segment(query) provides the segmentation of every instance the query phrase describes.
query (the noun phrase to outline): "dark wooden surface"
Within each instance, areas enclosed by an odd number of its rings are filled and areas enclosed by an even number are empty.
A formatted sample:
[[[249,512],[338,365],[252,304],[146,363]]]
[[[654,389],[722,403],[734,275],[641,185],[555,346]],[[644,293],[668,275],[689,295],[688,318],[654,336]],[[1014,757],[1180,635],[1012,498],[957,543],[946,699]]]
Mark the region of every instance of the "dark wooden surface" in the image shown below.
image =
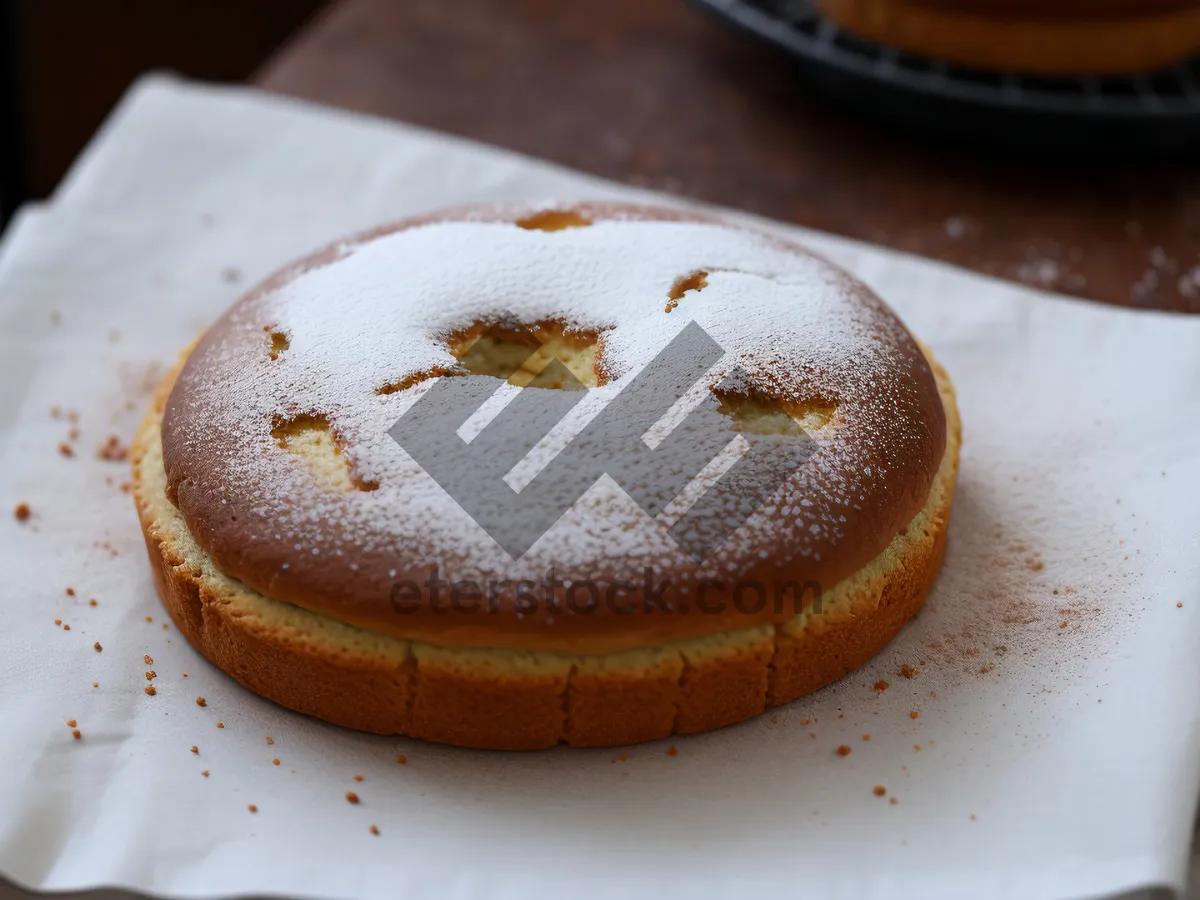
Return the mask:
[[[609,0],[584,3],[538,0],[341,0],[280,51],[258,74],[256,82],[272,90],[475,138],[624,182],[656,188],[934,257],[1029,284],[1118,304],[1200,311],[1200,164],[1087,165],[993,156],[937,145],[861,119],[816,94],[787,59],[712,21],[680,0]]]

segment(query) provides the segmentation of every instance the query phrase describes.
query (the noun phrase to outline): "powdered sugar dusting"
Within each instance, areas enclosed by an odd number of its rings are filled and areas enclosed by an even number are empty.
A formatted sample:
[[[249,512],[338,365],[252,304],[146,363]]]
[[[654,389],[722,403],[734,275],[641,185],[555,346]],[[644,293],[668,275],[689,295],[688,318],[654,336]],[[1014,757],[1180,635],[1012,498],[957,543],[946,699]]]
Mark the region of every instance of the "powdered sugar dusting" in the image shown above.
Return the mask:
[[[387,431],[432,382],[380,396],[378,388],[457,365],[444,340],[454,331],[510,313],[525,322],[553,320],[604,334],[600,364],[608,383],[592,391],[532,454],[553,454],[692,320],[724,348],[726,356],[691,391],[696,401],[737,365],[757,388],[794,404],[817,400],[837,406],[836,429],[767,510],[760,510],[705,564],[712,571],[730,570],[745,554],[769,548],[782,567],[808,557],[815,565],[836,554],[843,535],[880,508],[918,510],[940,455],[941,436],[921,412],[924,385],[912,373],[921,353],[901,324],[869,292],[838,269],[763,234],[706,222],[604,221],[552,233],[522,229],[505,222],[455,221],[422,225],[340,248],[335,259],[240,301],[199,347],[173,394],[167,430],[177,452],[167,465],[188,468],[188,497],[181,507],[202,544],[210,530],[194,526],[211,509],[257,522],[246,545],[217,547],[222,564],[234,568],[291,563],[280,578],[301,577],[308,558],[319,557],[323,568],[345,566],[342,590],[366,569],[389,572],[385,559],[403,559],[406,566],[470,562],[470,569],[516,576],[554,566],[613,565],[678,567],[692,564],[666,534],[609,479],[602,479],[516,564],[390,438]],[[372,492],[316,490],[304,466],[273,442],[270,424],[299,415],[320,415],[328,421],[357,479],[380,485]],[[702,270],[708,274],[704,290],[688,292],[668,315],[663,304],[679,277]],[[288,348],[271,356],[273,333],[284,334]],[[888,472],[905,469],[907,488]]]

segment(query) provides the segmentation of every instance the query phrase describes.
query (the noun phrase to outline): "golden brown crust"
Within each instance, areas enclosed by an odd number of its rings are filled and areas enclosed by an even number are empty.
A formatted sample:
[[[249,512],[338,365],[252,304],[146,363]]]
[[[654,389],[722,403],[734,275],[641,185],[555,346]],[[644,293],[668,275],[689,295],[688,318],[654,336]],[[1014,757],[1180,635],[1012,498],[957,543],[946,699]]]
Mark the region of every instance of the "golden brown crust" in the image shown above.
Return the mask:
[[[1039,9],[1015,9],[1001,2],[948,3],[925,0],[818,0],[821,12],[847,31],[901,50],[974,68],[1052,75],[1096,75],[1144,72],[1175,63],[1200,49],[1200,7],[1193,3],[1165,2],[1152,5],[1108,2],[1103,7],[1084,10],[1041,4]]]
[[[646,650],[590,656],[498,650],[460,650],[402,641],[356,628],[260,596],[217,571],[187,533],[177,512],[165,499],[160,432],[162,409],[176,373],[166,378],[133,447],[135,496],[158,594],[179,629],[202,654],[249,689],[287,707],[346,727],[382,734],[399,734],[468,747],[533,750],[563,743],[575,746],[611,746],[712,729],[743,720],[836,680],[877,653],[921,607],[941,564],[957,468],[959,423],[952,389],[943,371],[935,365],[948,422],[947,449],[925,509],[881,556],[823,597],[824,607],[780,626],[768,625]]]

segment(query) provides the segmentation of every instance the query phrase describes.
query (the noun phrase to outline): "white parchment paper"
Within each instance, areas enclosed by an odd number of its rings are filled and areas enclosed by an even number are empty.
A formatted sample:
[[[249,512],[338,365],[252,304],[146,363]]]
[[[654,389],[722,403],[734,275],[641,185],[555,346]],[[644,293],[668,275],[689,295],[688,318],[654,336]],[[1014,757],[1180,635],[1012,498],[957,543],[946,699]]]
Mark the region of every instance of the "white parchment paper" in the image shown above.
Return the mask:
[[[252,282],[291,258],[345,233],[441,205],[508,198],[645,196],[638,192],[468,142],[238,90],[200,87],[158,77],[140,84],[105,127],[51,204],[21,214],[0,253],[0,871],[15,884],[52,891],[107,886],[178,896],[266,894],[354,898],[765,897],[1067,898],[1184,882],[1200,769],[1200,541],[1200,319],[1116,310],[1050,296],[892,252],[783,226],[872,284],[944,361],[957,384],[966,433],[946,566],[926,610],[873,664],[814,696],[724,731],[619,750],[492,754],[351,733],[296,715],[253,696],[207,665],[164,620],[150,578],[122,464],[96,458],[109,434],[130,439],[155,379],[186,343]],[[22,501],[34,512],[23,524],[10,511]]]

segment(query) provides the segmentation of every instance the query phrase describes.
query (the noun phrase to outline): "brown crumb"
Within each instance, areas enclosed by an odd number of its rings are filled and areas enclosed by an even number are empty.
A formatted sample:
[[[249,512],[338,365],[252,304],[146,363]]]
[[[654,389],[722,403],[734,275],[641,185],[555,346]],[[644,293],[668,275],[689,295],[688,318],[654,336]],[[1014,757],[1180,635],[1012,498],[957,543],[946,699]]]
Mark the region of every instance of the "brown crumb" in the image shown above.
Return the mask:
[[[851,748],[847,745],[840,745],[836,750],[837,755],[844,757],[849,756],[852,752]]]
[[[74,597],[76,593],[73,587],[66,587],[66,595]]]
[[[364,781],[364,776],[360,774],[356,774],[353,776],[353,780],[360,783]]]
[[[133,486],[131,481],[125,481],[120,486],[120,491],[127,494],[132,492]]]
[[[64,442],[60,442],[57,449],[62,456],[69,458],[74,456],[74,451],[68,443]]]
[[[80,730],[74,730],[72,733],[73,738],[78,741],[82,736]]]
[[[918,711],[913,710],[915,711],[910,711],[909,715],[910,719],[916,719],[920,716],[919,715]]]
[[[153,665],[154,661],[152,657],[147,654],[143,657],[144,664],[148,665]]]
[[[68,440],[73,442],[78,440],[81,431],[77,428],[71,428],[68,433]]]
[[[199,751],[197,746],[193,745],[190,749],[192,753],[198,755]]]
[[[873,795],[880,797],[885,796],[887,792],[885,786],[880,785],[876,785],[873,789]]]
[[[206,699],[202,696],[196,698],[196,704],[200,707],[204,708],[207,704]]]
[[[92,685],[93,688],[97,688],[99,687],[99,683],[97,682],[93,682]]]
[[[88,600],[89,606],[93,607],[97,607],[98,606],[98,602],[93,598]]]
[[[118,436],[110,434],[107,438],[105,442],[97,447],[96,454],[97,458],[105,461],[116,462],[123,462],[127,460],[129,455],[129,448],[123,444]]]
[[[265,740],[268,745],[272,745],[275,743],[272,737],[266,735]]]
[[[675,746],[671,746],[666,749],[666,754],[673,757],[677,755],[678,751]]]
[[[250,813],[255,814],[259,811],[255,804],[249,804],[247,808]]]
[[[1176,607],[1178,608],[1182,608],[1183,607],[1183,603],[1181,601],[1176,603]]]
[[[378,836],[380,832],[376,825],[373,824],[369,826],[369,832],[373,835]]]
[[[103,649],[101,644],[98,641],[94,643],[94,650],[97,652],[101,652]]]
[[[799,724],[802,726],[807,726],[809,725],[811,720],[806,718],[806,719],[801,720]]]
[[[907,679],[911,679],[915,677],[919,674],[919,671],[907,664],[900,666],[899,675]]]
[[[922,748],[919,744],[915,744],[914,743],[913,748],[915,752],[921,752]]]
[[[28,520],[31,515],[31,509],[27,502],[20,502],[14,509],[14,515],[17,520],[23,522]]]
[[[147,686],[143,689],[145,693],[150,696],[155,696],[157,692],[153,686]]]
[[[972,822],[976,820],[976,815],[974,814],[970,814],[969,818]]]
[[[222,721],[217,721],[219,722],[215,724],[218,729],[224,729],[225,727],[224,723]]]
[[[936,698],[937,694],[936,695],[936,691],[930,691],[929,696],[932,698]]]
[[[69,719],[66,723],[68,727],[72,728],[76,727],[77,723],[76,719]]]
[[[157,677],[155,671],[151,670],[145,672],[145,676],[148,681],[152,680]]]
[[[840,719],[844,719],[844,713],[839,713],[838,718]]]
[[[187,678],[189,673],[183,672],[182,675],[183,678]]]
[[[622,751],[618,754],[617,761],[622,762],[626,762],[629,758],[626,752]]]
[[[206,769],[201,771],[202,776],[207,778],[210,774],[209,770]]]
[[[69,410],[67,413],[67,418],[70,423],[74,424],[79,422],[80,416],[79,412],[76,410]]]
[[[152,616],[145,616],[144,620],[148,623],[152,623],[154,621],[153,620]]]
[[[778,724],[778,714],[772,714],[769,719],[771,724]]]
[[[348,791],[345,796],[347,801],[352,804],[358,804],[360,800],[357,794],[352,791]]]
[[[400,754],[397,758],[397,764],[401,765],[405,765],[407,762],[407,758],[406,754]]]
[[[812,739],[816,739],[818,735],[814,732],[809,732],[809,737]]]
[[[887,681],[883,680],[878,680],[874,685],[874,690],[878,691],[882,691],[887,690],[890,685]]]
[[[169,627],[167,623],[163,623],[161,627],[162,627],[162,630],[169,630]]]
[[[870,734],[863,734],[861,739],[865,742],[870,741]]]
[[[898,800],[895,796],[891,796],[889,800],[890,805],[897,805],[899,801]]]
[[[272,763],[273,765],[278,766],[280,765],[280,760],[277,758],[273,758]]]
[[[63,623],[61,619],[57,619],[53,621],[55,625],[61,627]]]
[[[62,626],[64,631],[69,631],[71,630],[69,624],[65,624]]]

